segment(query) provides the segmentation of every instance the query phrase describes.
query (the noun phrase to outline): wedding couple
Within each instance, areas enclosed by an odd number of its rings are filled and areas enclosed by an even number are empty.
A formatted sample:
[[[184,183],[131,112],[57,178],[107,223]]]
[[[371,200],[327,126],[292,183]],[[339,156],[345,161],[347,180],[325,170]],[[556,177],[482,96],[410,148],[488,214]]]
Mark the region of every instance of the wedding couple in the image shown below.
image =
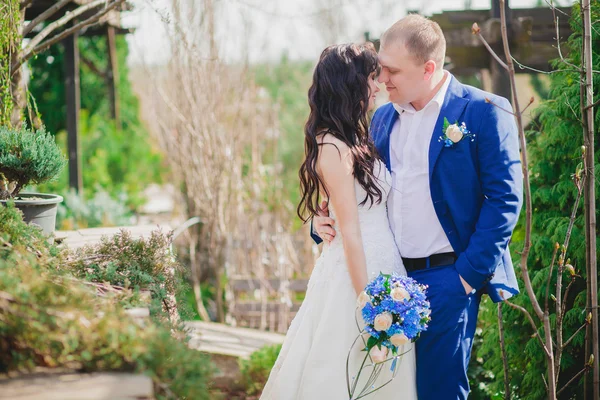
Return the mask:
[[[313,219],[313,239],[326,241],[310,279],[305,299],[289,330],[280,353],[260,399],[347,400],[346,358],[358,331],[355,319],[356,299],[367,283],[380,272],[406,274],[428,287],[427,296],[432,308],[429,327],[403,357],[396,379],[366,399],[414,399],[425,400],[466,399],[469,392],[467,371],[481,297],[486,292],[496,303],[519,292],[508,248],[509,240],[518,217],[522,200],[522,177],[517,131],[508,100],[460,83],[443,68],[446,41],[438,24],[419,15],[410,15],[397,22],[382,35],[379,55],[371,45],[333,45],[324,50],[316,67],[309,93],[310,115],[305,128],[305,160],[300,169],[302,199],[298,209],[301,219]],[[369,126],[366,113],[373,108],[378,87],[376,81],[384,85],[391,101],[377,109]],[[351,361],[362,355],[350,354]]]

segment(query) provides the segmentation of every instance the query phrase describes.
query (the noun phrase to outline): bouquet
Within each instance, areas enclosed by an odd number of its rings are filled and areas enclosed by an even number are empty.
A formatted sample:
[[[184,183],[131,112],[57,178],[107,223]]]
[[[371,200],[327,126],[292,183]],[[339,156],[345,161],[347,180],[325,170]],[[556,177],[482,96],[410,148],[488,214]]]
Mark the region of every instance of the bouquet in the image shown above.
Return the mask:
[[[388,384],[396,375],[401,357],[407,353],[403,351],[403,346],[418,339],[421,332],[427,329],[430,318],[430,306],[426,298],[426,286],[419,284],[412,278],[393,274],[380,274],[368,284],[357,300],[357,310],[360,314],[364,323],[362,328],[357,319],[357,323],[360,333],[350,349],[347,360],[346,376],[349,398],[353,400],[362,398]],[[350,379],[349,367],[350,355],[358,342],[366,354],[356,375]],[[382,383],[377,381],[386,363],[390,364],[391,377]],[[372,371],[366,379],[360,380],[361,374],[368,370]],[[359,391],[359,381],[362,385]]]

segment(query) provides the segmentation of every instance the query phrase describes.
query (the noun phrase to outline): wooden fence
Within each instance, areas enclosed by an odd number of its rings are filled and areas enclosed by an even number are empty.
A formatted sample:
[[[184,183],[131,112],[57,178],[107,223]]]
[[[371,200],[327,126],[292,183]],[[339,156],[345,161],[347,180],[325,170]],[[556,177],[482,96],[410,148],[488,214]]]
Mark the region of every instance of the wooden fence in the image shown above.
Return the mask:
[[[269,279],[264,280],[253,278],[236,277],[230,279],[228,289],[229,321],[232,325],[285,333],[298,310],[304,297],[309,279],[297,279],[291,280]]]

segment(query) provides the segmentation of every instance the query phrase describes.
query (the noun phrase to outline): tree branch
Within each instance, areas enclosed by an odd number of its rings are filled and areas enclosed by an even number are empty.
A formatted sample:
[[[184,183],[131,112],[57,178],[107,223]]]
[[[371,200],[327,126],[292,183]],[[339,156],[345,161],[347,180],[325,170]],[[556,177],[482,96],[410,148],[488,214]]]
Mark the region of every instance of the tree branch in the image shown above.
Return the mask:
[[[70,2],[72,0],[61,0],[50,7],[33,20],[29,22],[26,26],[23,27],[21,35],[24,38],[32,31],[35,26],[44,21],[54,14]]]
[[[508,67],[506,63],[501,59],[489,45],[481,33],[481,30],[476,22],[472,26],[472,33],[476,35],[482,42],[487,49],[488,51],[505,70],[508,70]]]
[[[498,303],[498,314],[499,332],[499,336],[504,372],[505,396],[505,400],[510,400],[511,396],[510,388],[509,369],[508,358],[505,346],[504,331],[502,311],[502,303]]]
[[[521,112],[522,113],[523,113],[533,104],[534,100],[535,100],[533,96],[530,99],[529,103],[525,106]]]
[[[498,105],[488,98],[486,96],[485,101],[488,103],[511,115],[516,116],[515,113],[502,107]]]
[[[33,2],[33,0],[21,0],[20,5],[20,9],[22,10],[28,8]]]
[[[563,56],[561,49],[560,42],[559,23],[559,19],[555,12],[558,9],[552,4],[554,3],[550,4],[552,10],[554,23],[555,24],[556,32],[556,37],[557,45],[556,47],[558,51],[561,61],[570,66],[576,70],[581,70],[581,68],[567,61],[566,60]]]
[[[560,395],[561,393],[565,389],[573,382],[577,379],[590,368],[589,367],[586,363],[586,366],[570,380],[559,390],[558,389],[557,395]]]
[[[549,291],[551,280],[553,270],[556,259],[556,256],[560,247],[558,243],[556,243],[552,258],[547,280],[545,298],[545,312],[548,312],[549,309],[548,306]]]
[[[564,343],[562,347],[563,349],[567,347],[565,346],[568,346],[578,333],[588,325],[587,322],[586,322]]]
[[[500,10],[501,28],[502,42],[510,81],[512,105],[515,112],[515,116],[519,142],[521,149],[521,156],[523,177],[525,212],[525,233],[524,244],[520,259],[520,266],[523,281],[533,308],[539,319],[542,321],[545,338],[542,340],[536,332],[537,337],[542,344],[547,358],[548,390],[549,400],[555,400],[556,396],[555,365],[554,360],[553,343],[550,320],[547,312],[542,311],[534,290],[529,274],[528,265],[528,258],[531,247],[532,215],[533,211],[531,193],[527,147],[522,117],[522,113],[517,94],[516,82],[514,65],[509,46],[507,17],[506,16],[506,4],[505,0],[499,0]],[[531,316],[527,313],[531,323],[533,323]]]
[[[563,342],[563,322],[566,311],[566,306],[569,292],[575,280],[574,271],[569,271],[572,275],[571,280],[566,289],[562,298],[561,297],[563,283],[562,282],[566,255],[568,248],[577,212],[582,195],[583,185],[586,178],[582,173],[578,166],[572,178],[577,189],[577,196],[571,212],[569,223],[561,251],[561,255],[559,259],[559,267],[557,275],[556,290],[556,339],[557,341],[555,359],[555,376],[557,383],[559,379],[561,360],[564,347]],[[582,162],[585,163],[585,151],[582,155]]]
[[[600,105],[600,99],[597,100],[597,101],[592,104],[589,105],[584,108],[584,111],[587,111],[588,109],[598,107],[596,106]]]
[[[550,353],[548,349],[541,338],[538,332],[538,327],[536,326],[534,321],[530,313],[523,307],[513,303],[508,300],[504,299],[503,298],[503,302],[508,305],[514,309],[521,311],[527,318],[529,321],[534,331],[534,335],[539,341],[546,355],[549,357]]]
[[[561,72],[577,72],[578,74],[578,70],[570,69],[561,69],[549,71],[545,71],[534,68],[521,63],[513,57],[512,58],[513,62],[521,69],[526,69],[535,72],[548,75]]]

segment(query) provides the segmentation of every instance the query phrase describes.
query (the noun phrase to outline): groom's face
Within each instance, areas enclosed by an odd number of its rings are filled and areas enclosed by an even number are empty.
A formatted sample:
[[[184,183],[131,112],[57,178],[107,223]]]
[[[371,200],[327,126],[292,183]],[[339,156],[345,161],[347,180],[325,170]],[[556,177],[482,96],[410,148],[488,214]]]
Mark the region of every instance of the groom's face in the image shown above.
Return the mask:
[[[404,104],[412,102],[421,98],[427,87],[425,77],[425,64],[418,61],[406,48],[402,43],[393,42],[381,47],[379,53],[379,61],[381,65],[381,72],[378,79],[380,83],[384,84],[389,95],[390,101],[397,104]]]

